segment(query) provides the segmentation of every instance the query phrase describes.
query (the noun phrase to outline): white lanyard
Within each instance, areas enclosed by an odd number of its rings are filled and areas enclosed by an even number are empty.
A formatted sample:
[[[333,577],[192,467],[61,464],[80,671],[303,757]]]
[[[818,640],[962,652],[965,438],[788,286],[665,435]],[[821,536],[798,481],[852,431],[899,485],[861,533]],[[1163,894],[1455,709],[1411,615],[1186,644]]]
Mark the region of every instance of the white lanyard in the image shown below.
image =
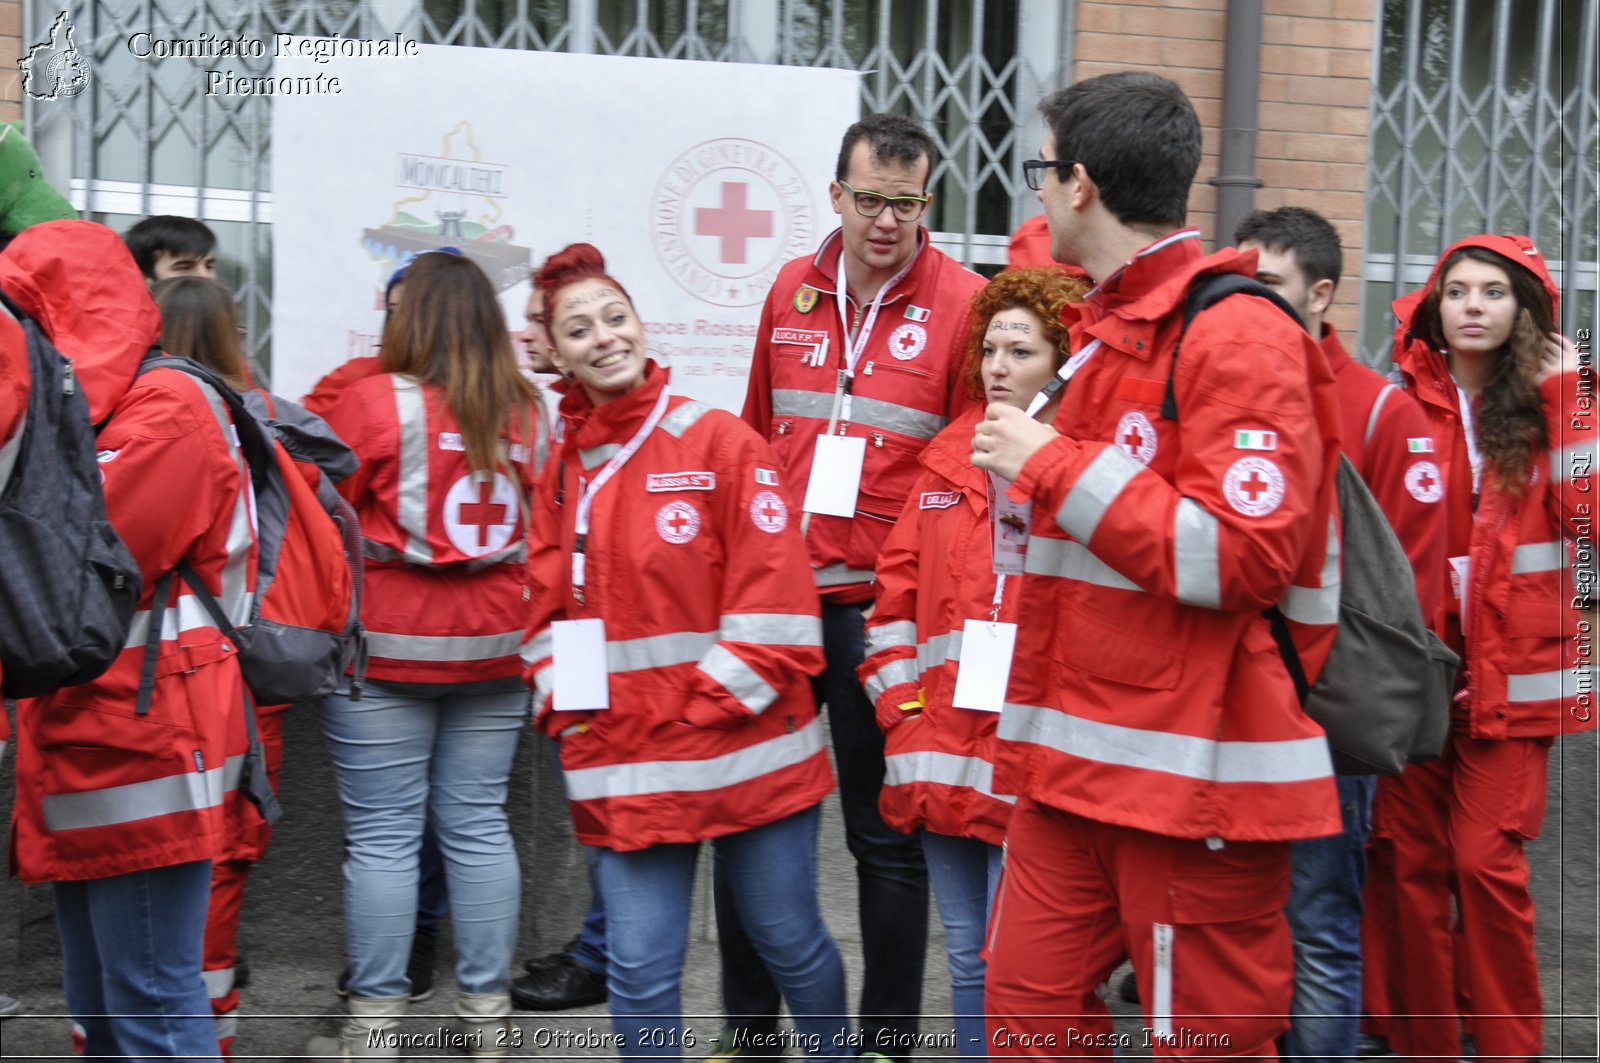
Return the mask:
[[[1081,351],[1071,356],[1030,402],[1027,413],[1030,417],[1035,417],[1065,386],[1096,352],[1101,344],[1100,339],[1095,339]]]
[[[572,557],[571,580],[575,598],[582,604],[585,579],[586,538],[590,527],[590,515],[593,498],[615,473],[631,459],[660,421],[666,409],[670,395],[670,387],[664,386],[649,416],[625,446],[609,460],[594,480],[582,485],[575,522],[575,545]]]
[[[1457,383],[1458,404],[1472,473],[1474,497],[1479,493],[1483,458],[1475,435],[1475,425],[1471,400],[1463,388]]]
[[[836,305],[845,341],[845,367],[839,371],[836,386],[834,407],[830,420],[828,435],[835,434],[839,420],[851,420],[850,389],[855,370],[869,340],[886,293],[901,281],[910,270],[917,256],[910,258],[899,272],[882,285],[874,297],[858,332],[852,338],[848,310],[847,283],[845,273],[845,257],[842,250],[837,266]]]

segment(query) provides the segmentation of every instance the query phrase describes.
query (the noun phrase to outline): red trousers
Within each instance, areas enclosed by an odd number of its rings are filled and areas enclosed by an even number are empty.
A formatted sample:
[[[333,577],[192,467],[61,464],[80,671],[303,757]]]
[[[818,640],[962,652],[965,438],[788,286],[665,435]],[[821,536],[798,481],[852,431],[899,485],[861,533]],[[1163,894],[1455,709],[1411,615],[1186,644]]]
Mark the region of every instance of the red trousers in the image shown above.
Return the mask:
[[[238,1027],[239,996],[235,981],[237,954],[237,939],[246,880],[254,861],[264,853],[272,831],[242,794],[236,791],[227,794],[230,837],[227,852],[214,863],[204,942],[203,975],[213,1011],[222,1057],[231,1059],[231,1047]],[[276,792],[283,755],[282,720],[281,711],[258,715],[258,732],[262,743],[269,780]]]
[[[1022,799],[1010,818],[1005,865],[988,932],[986,1000],[990,1058],[1110,1058],[1113,1049],[1182,1060],[1241,1055],[1276,1057],[1275,1038],[1287,1027],[1293,975],[1291,938],[1283,911],[1291,884],[1288,843],[1230,843],[1212,849],[1205,841],[1178,839],[1101,823]],[[1118,1040],[1104,1000],[1107,978],[1131,956],[1149,1024],[1142,1042]]]
[[[1442,758],[1379,781],[1363,928],[1365,1004],[1370,1027],[1387,1037],[1394,1051],[1412,1059],[1453,1063],[1461,1057],[1460,1014],[1482,1058],[1532,1059],[1542,1052],[1542,1004],[1534,942],[1534,914],[1523,844],[1537,835],[1544,819],[1550,739],[1484,741],[1453,733]]]

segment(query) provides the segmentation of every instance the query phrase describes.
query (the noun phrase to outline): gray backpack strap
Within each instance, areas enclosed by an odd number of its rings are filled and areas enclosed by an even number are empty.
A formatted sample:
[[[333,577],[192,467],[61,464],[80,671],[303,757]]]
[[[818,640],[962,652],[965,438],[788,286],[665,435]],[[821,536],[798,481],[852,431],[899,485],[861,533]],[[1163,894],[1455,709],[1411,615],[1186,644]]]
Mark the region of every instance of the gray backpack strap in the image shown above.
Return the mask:
[[[1381,411],[1390,393],[1398,390],[1393,383],[1386,385],[1376,398],[1370,411],[1364,435],[1363,446],[1369,444],[1378,422]]]

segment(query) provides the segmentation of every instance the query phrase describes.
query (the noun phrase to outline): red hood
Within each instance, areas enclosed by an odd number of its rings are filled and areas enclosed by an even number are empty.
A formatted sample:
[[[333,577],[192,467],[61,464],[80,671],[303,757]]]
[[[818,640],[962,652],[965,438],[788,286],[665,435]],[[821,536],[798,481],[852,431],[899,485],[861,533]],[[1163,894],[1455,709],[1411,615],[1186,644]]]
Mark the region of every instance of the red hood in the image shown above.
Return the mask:
[[[1464,247],[1475,247],[1491,251],[1528,270],[1541,282],[1551,301],[1553,319],[1559,320],[1560,291],[1550,275],[1544,259],[1529,237],[1521,235],[1496,235],[1482,234],[1465,238],[1450,246],[1436,261],[1425,285],[1393,301],[1392,308],[1398,322],[1395,337],[1394,360],[1405,365],[1409,360],[1405,357],[1411,344],[1409,337],[1414,325],[1414,317],[1425,295],[1437,283],[1439,270],[1444,261],[1457,250]],[[1422,352],[1411,352],[1417,357]]]
[[[83,385],[93,423],[102,422],[128,388],[146,351],[160,340],[160,316],[138,268],[118,234],[101,224],[78,220],[59,220],[31,226],[18,235],[0,256],[0,289],[34,320],[73,364],[77,378]]]

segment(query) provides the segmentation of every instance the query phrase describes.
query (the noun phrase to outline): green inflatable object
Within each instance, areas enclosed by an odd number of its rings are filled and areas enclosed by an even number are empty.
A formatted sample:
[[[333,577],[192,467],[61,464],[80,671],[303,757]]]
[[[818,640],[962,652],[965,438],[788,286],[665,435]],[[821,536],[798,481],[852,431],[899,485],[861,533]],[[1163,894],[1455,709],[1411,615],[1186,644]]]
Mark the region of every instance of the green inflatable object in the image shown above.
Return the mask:
[[[0,229],[16,233],[32,225],[47,221],[78,218],[78,214],[64,198],[51,187],[45,179],[38,155],[31,144],[23,135],[20,122],[0,123]]]

